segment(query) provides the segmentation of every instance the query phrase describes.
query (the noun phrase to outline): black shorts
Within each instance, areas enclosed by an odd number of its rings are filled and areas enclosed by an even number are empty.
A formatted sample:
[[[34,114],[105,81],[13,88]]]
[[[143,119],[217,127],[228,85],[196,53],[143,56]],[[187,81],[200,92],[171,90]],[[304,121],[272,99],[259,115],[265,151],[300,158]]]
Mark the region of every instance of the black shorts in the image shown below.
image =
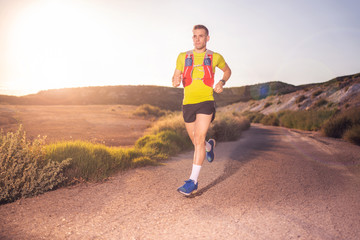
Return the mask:
[[[215,101],[207,101],[203,102],[195,104],[191,104],[183,105],[183,117],[185,122],[188,123],[194,122],[196,119],[196,114],[204,114],[209,115],[213,114],[211,121],[212,122],[215,118],[216,109],[215,105]]]

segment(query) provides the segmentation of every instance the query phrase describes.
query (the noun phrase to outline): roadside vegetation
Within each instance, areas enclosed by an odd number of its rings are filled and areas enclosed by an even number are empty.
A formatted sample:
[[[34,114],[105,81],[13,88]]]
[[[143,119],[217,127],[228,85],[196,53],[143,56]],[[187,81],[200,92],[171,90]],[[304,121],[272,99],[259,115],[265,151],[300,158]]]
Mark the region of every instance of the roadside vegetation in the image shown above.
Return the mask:
[[[217,140],[218,141],[234,141],[238,139],[241,135],[242,131],[246,130],[250,128],[250,121],[243,117],[239,114],[232,112],[234,113],[226,113],[218,114],[218,115],[214,121],[209,131],[208,132],[208,138],[213,138]]]
[[[55,188],[66,180],[63,170],[70,165],[70,159],[66,158],[61,159],[59,162],[52,161],[46,157],[45,146],[45,138],[39,138],[31,142],[26,139],[26,135],[21,126],[15,133],[10,132],[6,134],[2,131],[0,133],[0,203],[10,202],[20,198],[33,196]]]
[[[325,136],[337,138],[343,138],[348,141],[358,145],[360,145],[360,108],[354,108],[347,110],[337,114],[332,118],[327,121],[323,126],[322,131]]]
[[[277,113],[274,113],[267,115],[257,112],[244,112],[243,115],[248,118],[251,122],[265,124],[263,125],[279,126],[303,130],[311,131],[315,131],[320,130],[325,121],[332,117],[335,114],[336,110],[321,110],[299,111],[291,111],[287,110],[285,111],[281,111]]]
[[[61,142],[45,145],[45,137],[30,141],[26,138],[26,134],[21,125],[16,133],[5,133],[1,131],[0,138],[0,204],[11,202],[23,197],[34,196],[50,190],[84,181],[94,182],[103,180],[121,170],[150,165],[158,165],[173,155],[192,148],[192,144],[187,134],[181,114],[177,113],[171,113],[157,120],[142,138],[137,140],[133,147],[109,147],[104,145],[81,141],[73,141]],[[234,141],[240,136],[242,131],[250,128],[250,122],[245,118],[239,115],[231,113],[223,114],[219,113],[209,131],[209,137],[214,137],[218,141]],[[150,109],[149,114],[153,116],[152,107],[144,107],[144,109]]]
[[[329,109],[325,110],[323,109],[304,111],[281,111],[277,113],[273,113],[268,115],[265,115],[259,112],[253,112],[247,111],[242,113],[251,123],[260,123],[265,125],[278,126],[310,131],[321,131],[325,137],[342,138],[354,144],[360,145],[360,107],[357,108],[347,109],[341,112],[335,109]]]
[[[143,117],[148,119],[151,118],[156,119],[165,116],[167,113],[168,112],[156,106],[151,105],[147,104],[143,104],[138,107],[137,108],[133,114],[133,115]]]

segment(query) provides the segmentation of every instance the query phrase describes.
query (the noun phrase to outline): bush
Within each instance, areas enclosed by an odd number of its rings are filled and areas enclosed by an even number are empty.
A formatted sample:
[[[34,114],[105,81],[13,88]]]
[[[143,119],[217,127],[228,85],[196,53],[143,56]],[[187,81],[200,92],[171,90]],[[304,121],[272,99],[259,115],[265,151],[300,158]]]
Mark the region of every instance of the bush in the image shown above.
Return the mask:
[[[214,120],[213,124],[209,130],[208,137],[216,139],[216,141],[234,141],[238,139],[241,135],[242,131],[247,130],[250,126],[250,121],[247,119],[243,117],[233,113],[221,113],[223,114],[218,114],[217,118]]]
[[[337,138],[341,138],[346,130],[351,127],[352,124],[350,119],[349,118],[340,116],[342,117],[337,117],[330,120],[323,126],[322,130],[325,135],[325,136]]]
[[[259,112],[256,112],[246,111],[242,113],[242,116],[246,117],[250,122],[255,123],[260,123],[262,119],[265,115]]]
[[[318,96],[322,93],[324,92],[322,90],[318,90],[314,92],[313,91],[312,98],[314,98]]]
[[[304,101],[306,98],[304,95],[301,95],[297,97],[295,101],[297,104],[298,104]]]
[[[182,151],[190,148],[191,144],[187,137],[176,134],[176,132],[168,130],[164,130],[155,134],[146,135],[138,140],[135,145],[135,148],[140,149],[149,156],[156,158],[160,155],[160,158],[166,158]]]
[[[27,141],[25,131],[22,130],[22,126],[20,126],[17,132],[4,134],[1,130],[0,137],[0,186],[1,190],[0,195],[0,203],[4,203],[14,201],[20,198],[25,197],[33,196],[55,188],[64,182],[66,179],[63,174],[64,169],[70,164],[70,159],[63,160],[61,163],[50,161],[46,156],[44,150],[44,143],[45,139],[37,139],[32,142]]]
[[[314,106],[316,107],[320,107],[329,103],[328,102],[327,100],[322,98],[323,99],[320,99],[316,102],[315,102]]]
[[[45,146],[44,139],[39,139],[31,143],[27,141],[20,128],[18,132],[5,135],[1,132],[0,139],[0,154],[1,160],[0,185],[1,189],[0,203],[13,201],[21,197],[32,196],[53,189],[61,184],[70,184],[79,180],[92,181],[99,181],[105,179],[118,170],[149,165],[157,165],[159,160],[163,160],[172,155],[191,148],[192,144],[187,134],[184,123],[180,114],[172,114],[158,122],[151,128],[148,134],[138,140],[133,148],[108,147],[104,145],[81,141],[63,142],[56,143]],[[219,114],[209,130],[209,134],[218,141],[235,140],[239,137],[242,131],[250,127],[249,121],[235,114]]]
[[[293,128],[302,130],[315,131],[320,129],[326,120],[327,120],[333,116],[335,112],[335,110],[312,110],[308,111],[283,111],[279,113],[278,114],[280,125],[281,126],[289,128]]]
[[[346,130],[343,137],[346,141],[350,142],[357,145],[360,145],[360,125],[356,125]]]
[[[274,114],[270,114],[263,117],[260,123],[261,123],[265,125],[275,126],[279,126],[279,120],[276,115],[276,114],[272,113]]]
[[[337,138],[342,138],[346,130],[347,130],[353,127],[352,126],[360,124],[360,109],[358,108],[352,108],[354,109],[347,110],[336,115],[324,124],[322,131],[325,136]]]
[[[186,137],[188,136],[187,133],[182,115],[180,114],[182,113],[173,113],[168,115],[164,118],[159,120],[149,129],[150,133],[154,134],[158,133],[162,131],[169,130],[173,131],[177,134],[181,136]]]
[[[133,114],[137,116],[143,117],[154,118],[158,118],[166,115],[166,111],[163,110],[156,106],[154,106],[147,104],[145,104],[138,107]]]
[[[82,141],[71,141],[66,142],[61,142],[48,145],[46,148],[47,157],[55,160],[61,162],[61,159],[72,157],[72,162],[69,168],[64,172],[70,181],[81,179],[88,181],[99,181],[108,177],[113,173],[119,170],[124,170],[130,168],[132,165],[132,159],[134,159],[143,156],[144,154],[141,150],[132,148],[108,147],[104,145],[91,143]]]
[[[87,181],[98,181],[106,178],[116,171],[141,166],[148,164],[152,165],[157,164],[157,161],[166,159],[172,155],[191,148],[192,144],[188,136],[181,114],[173,114],[155,123],[149,130],[148,134],[137,140],[133,148],[108,147],[103,145],[80,141],[54,143],[46,146],[46,156],[57,162],[62,162],[62,159],[72,157],[72,162],[68,169],[66,169],[65,174],[69,178],[68,184],[72,181],[79,179]],[[226,139],[229,137],[222,137],[221,134],[216,135],[221,139]],[[225,124],[223,127],[232,128],[234,131],[234,125],[229,127]]]
[[[272,105],[274,103],[270,102],[268,102],[264,105],[264,109]]]
[[[157,161],[147,156],[143,156],[133,159],[131,167],[132,166],[134,168],[138,167],[142,167],[150,165],[158,165]]]

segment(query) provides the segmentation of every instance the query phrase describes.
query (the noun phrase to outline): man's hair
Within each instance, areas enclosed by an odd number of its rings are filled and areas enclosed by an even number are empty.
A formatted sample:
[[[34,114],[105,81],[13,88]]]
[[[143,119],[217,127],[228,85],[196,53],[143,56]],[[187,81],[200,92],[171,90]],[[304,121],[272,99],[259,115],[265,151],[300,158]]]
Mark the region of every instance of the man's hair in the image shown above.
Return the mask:
[[[206,35],[209,35],[209,31],[208,31],[207,27],[206,27],[203,25],[198,24],[200,25],[195,25],[193,29],[194,30],[200,29],[204,29],[206,33]]]

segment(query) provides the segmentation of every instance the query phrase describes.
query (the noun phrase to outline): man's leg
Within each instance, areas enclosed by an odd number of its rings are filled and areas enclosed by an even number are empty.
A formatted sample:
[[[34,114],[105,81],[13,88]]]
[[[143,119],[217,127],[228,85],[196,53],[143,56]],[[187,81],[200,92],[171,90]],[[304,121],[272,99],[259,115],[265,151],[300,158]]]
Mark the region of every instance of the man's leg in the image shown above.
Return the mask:
[[[211,115],[202,114],[198,114],[197,113],[195,122],[189,123],[185,123],[186,129],[191,140],[195,148],[194,154],[193,163],[201,166],[205,157],[205,146],[206,142],[205,141],[206,135],[210,125],[212,117],[212,113]]]
[[[205,139],[209,126],[211,122],[211,117],[212,115],[201,114],[197,114],[195,122],[191,123],[186,123],[186,128],[188,132],[189,136],[192,141],[194,145],[194,149],[193,164],[192,171],[190,177],[190,179],[194,180],[195,184],[197,181],[205,156]]]
[[[194,122],[188,123],[185,122],[185,126],[188,134],[194,146],[195,146],[194,138],[195,124],[195,120]]]
[[[204,114],[197,114],[194,129],[194,138],[193,142],[195,147],[194,155],[193,164],[201,166],[202,165],[205,158],[205,141],[206,135],[210,125],[212,117],[212,114],[208,115]]]
[[[185,123],[186,128],[189,136],[194,145],[195,151],[194,149],[193,165],[191,174],[189,180],[184,182],[186,183],[178,189],[178,191],[186,195],[189,195],[197,189],[197,181],[205,156],[205,141],[206,135],[212,119],[212,115],[201,114],[197,114],[195,122],[189,123]]]

